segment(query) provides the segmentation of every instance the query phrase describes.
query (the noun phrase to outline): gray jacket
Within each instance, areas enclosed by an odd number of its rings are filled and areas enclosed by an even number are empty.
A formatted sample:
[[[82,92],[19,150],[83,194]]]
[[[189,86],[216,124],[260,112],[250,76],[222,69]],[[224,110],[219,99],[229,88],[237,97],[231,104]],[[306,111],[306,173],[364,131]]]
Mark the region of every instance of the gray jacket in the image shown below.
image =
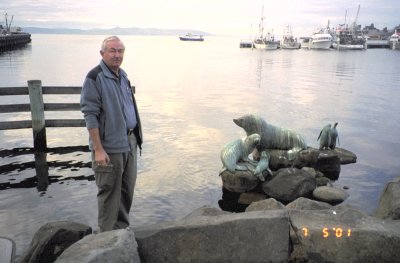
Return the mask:
[[[102,60],[99,65],[92,69],[87,75],[82,88],[80,104],[82,112],[88,129],[95,128],[99,128],[100,137],[104,150],[108,153],[119,153],[129,151],[130,149],[127,132],[127,127],[123,113],[122,88],[131,88],[127,75],[121,68],[120,71],[120,79],[109,69]],[[132,91],[132,97],[134,104],[138,126],[135,134],[137,138],[138,145],[140,149],[143,139],[139,114],[134,95]],[[90,139],[89,144],[90,149],[92,149],[92,142]]]

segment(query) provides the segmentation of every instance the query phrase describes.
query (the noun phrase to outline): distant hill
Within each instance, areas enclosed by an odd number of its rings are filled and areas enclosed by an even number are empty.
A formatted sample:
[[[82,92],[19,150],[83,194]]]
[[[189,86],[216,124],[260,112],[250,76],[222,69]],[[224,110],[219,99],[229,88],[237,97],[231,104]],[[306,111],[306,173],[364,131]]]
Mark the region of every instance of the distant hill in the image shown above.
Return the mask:
[[[34,34],[74,34],[97,35],[183,35],[189,32],[193,34],[204,35],[210,35],[209,33],[201,31],[196,30],[180,29],[168,29],[146,28],[139,28],[135,27],[127,28],[123,28],[117,27],[109,29],[92,29],[84,30],[80,29],[60,28],[52,28],[30,27],[24,27],[22,31]]]

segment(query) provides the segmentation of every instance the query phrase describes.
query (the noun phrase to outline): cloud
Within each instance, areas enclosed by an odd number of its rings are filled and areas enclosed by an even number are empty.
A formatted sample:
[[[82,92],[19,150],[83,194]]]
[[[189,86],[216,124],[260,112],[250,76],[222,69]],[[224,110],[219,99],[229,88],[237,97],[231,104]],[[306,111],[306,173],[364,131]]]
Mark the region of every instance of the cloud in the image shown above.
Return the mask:
[[[261,7],[264,6],[264,11],[266,27],[274,28],[276,32],[281,32],[286,24],[291,24],[294,30],[309,30],[326,25],[329,19],[333,27],[343,22],[347,9],[347,21],[352,22],[355,18],[359,4],[343,0],[306,0],[302,1],[282,0],[273,2],[260,0],[247,1],[241,0],[168,0],[115,0],[111,1],[89,0],[81,1],[59,0],[2,0],[1,12],[6,12],[10,15],[14,15],[14,25],[25,27],[27,26],[80,28],[85,29],[99,27],[109,28],[114,27],[144,27],[194,29],[220,34],[249,34],[257,28],[261,13]],[[360,2],[361,8],[357,22],[363,26],[374,23],[376,27],[381,28],[386,26],[392,28],[400,23],[399,19],[400,7],[396,0],[387,0],[379,1],[365,0]]]

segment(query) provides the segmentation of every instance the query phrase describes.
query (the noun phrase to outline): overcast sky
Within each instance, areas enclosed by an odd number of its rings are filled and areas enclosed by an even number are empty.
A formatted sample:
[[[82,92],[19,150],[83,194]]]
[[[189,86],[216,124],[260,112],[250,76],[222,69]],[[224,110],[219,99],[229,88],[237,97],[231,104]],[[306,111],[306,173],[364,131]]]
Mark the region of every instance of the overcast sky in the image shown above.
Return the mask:
[[[6,11],[10,17],[14,16],[13,25],[24,27],[30,26],[51,28],[60,27],[85,29],[96,28],[129,27],[135,27],[175,29],[193,29],[215,34],[236,35],[240,36],[256,34],[262,9],[264,5],[265,27],[269,30],[274,29],[275,34],[282,33],[284,26],[288,24],[292,26],[294,33],[303,34],[307,32],[326,25],[329,19],[332,27],[344,22],[347,9],[347,23],[353,22],[356,16],[359,3],[361,7],[357,22],[363,26],[374,23],[377,28],[387,27],[391,29],[400,24],[400,0],[366,0],[357,2],[346,0],[277,0],[273,1],[259,0],[107,0],[1,0],[0,11],[3,15]],[[4,20],[2,16],[0,20],[4,25]]]

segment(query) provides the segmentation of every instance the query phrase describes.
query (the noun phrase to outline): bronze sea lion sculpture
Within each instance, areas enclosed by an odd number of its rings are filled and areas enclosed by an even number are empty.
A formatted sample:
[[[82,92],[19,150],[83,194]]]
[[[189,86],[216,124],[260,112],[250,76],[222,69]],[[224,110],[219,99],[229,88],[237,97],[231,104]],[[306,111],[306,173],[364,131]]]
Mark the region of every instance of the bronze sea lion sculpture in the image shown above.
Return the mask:
[[[275,126],[266,122],[265,120],[260,117],[252,114],[248,114],[236,119],[233,119],[234,123],[243,128],[248,136],[250,134],[256,133],[260,134],[261,138],[260,145],[256,147],[260,151],[267,149],[274,149],[289,150],[296,153],[302,150],[308,148],[304,137],[295,131]],[[291,156],[294,157],[293,153]]]
[[[319,139],[320,147],[319,145],[319,150],[328,149],[331,143],[331,124],[327,124],[329,125],[324,126],[322,130],[321,130],[319,135],[317,139],[317,142]]]
[[[337,141],[339,145],[340,144],[339,141],[338,132],[336,128],[338,124],[336,121],[330,131],[331,140],[330,143],[329,148],[333,150],[334,149],[336,148],[336,143]]]
[[[254,162],[248,158],[249,155],[259,143],[261,138],[259,134],[252,134],[244,138],[235,140],[226,144],[221,151],[220,157],[223,164],[223,168],[221,172],[224,171],[224,167],[231,172],[235,172],[237,168],[237,164],[240,159],[246,162]],[[239,170],[243,170],[243,168],[239,167]]]

